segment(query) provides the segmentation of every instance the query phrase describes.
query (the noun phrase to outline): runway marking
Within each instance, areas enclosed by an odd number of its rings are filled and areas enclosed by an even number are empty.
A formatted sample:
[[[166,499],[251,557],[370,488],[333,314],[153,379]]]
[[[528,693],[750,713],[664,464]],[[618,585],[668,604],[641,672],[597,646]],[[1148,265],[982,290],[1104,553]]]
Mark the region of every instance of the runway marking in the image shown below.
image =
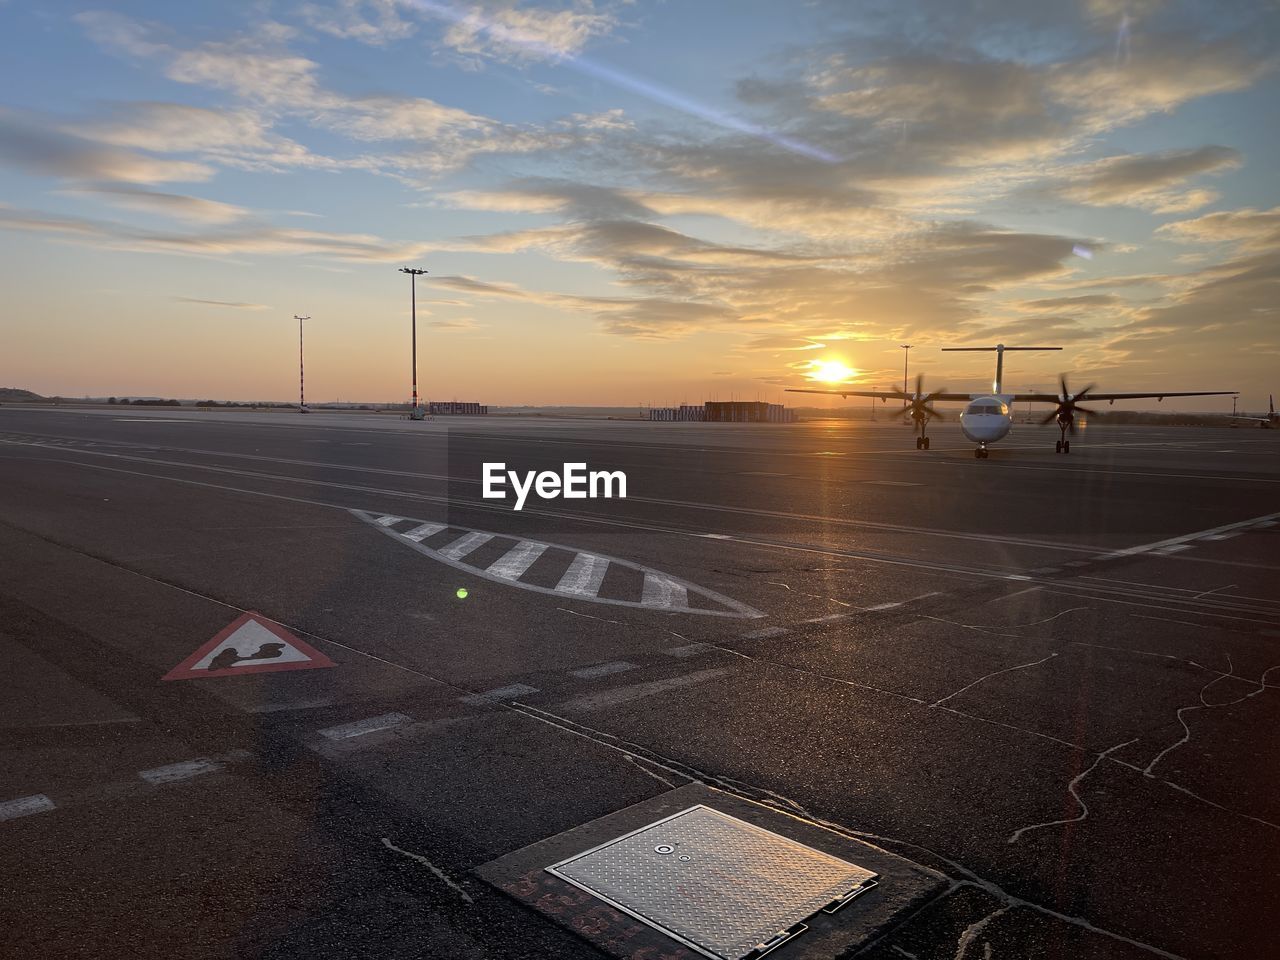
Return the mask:
[[[1152,543],[1128,548],[1108,553],[1098,559],[1105,560],[1121,558],[1154,551],[1230,532],[1241,532],[1269,521],[1274,521],[1280,517],[1280,511],[1250,519],[1170,538]]]
[[[693,643],[685,645],[669,648],[664,651],[667,655],[681,659],[687,659],[708,652],[714,648],[712,645],[704,643]]]
[[[687,608],[687,590],[680,582],[664,576],[648,573],[644,575],[642,602],[646,605],[671,608]]]
[[[789,632],[786,628],[776,626],[762,629],[746,633],[742,635],[742,639],[767,639],[783,635]]]
[[[394,728],[410,721],[410,717],[400,713],[393,712],[318,730],[319,734],[331,740],[342,740]]]
[[[474,532],[470,532],[459,538],[448,545],[440,548],[438,552],[443,557],[459,560],[478,549],[493,538],[493,534]]]
[[[193,760],[171,764],[138,772],[139,777],[152,785],[157,785],[185,780],[204,775],[219,772],[224,769],[224,765],[216,761],[202,758]]]
[[[446,529],[447,525],[435,523],[424,523],[401,535],[407,539],[416,542],[420,542]]]
[[[732,672],[730,668],[712,668],[663,680],[652,681],[608,690],[576,698],[559,705],[558,709],[574,711],[590,711],[604,709],[678,689],[682,689],[726,676]]]
[[[1077,553],[1098,554],[1105,552],[1094,547],[1022,538],[958,532],[864,520],[678,500],[632,496],[631,500],[636,502],[750,516],[758,516],[915,534],[922,536],[1004,543]],[[183,461],[163,460],[95,450],[66,450],[66,452],[289,482],[391,494],[419,500],[448,502],[448,497],[435,497],[403,491],[391,491],[287,475],[269,474]],[[318,467],[342,471],[429,480],[439,480],[479,486],[482,481],[465,478],[452,478],[447,474],[433,474],[301,459],[283,458],[180,447],[165,447],[167,451],[233,459],[244,459],[287,465]],[[644,526],[608,520],[587,514],[577,514],[540,509],[525,509],[526,514],[591,522],[609,522],[615,525]],[[510,511],[481,502],[467,502],[469,508],[506,513]],[[4,441],[27,446],[61,449],[34,440]]]
[[[922,486],[922,483],[890,480],[868,480],[862,482],[869,485],[879,485],[905,487],[913,487]]]
[[[907,557],[837,549],[817,545],[758,538],[739,538],[735,541],[755,547],[790,551],[941,572],[965,578],[1006,579],[1006,574],[997,569],[969,565],[963,566]],[[282,501],[342,510],[362,517],[367,511],[354,510],[344,504],[205,481],[58,458],[30,457],[31,462],[71,465],[149,479]],[[424,502],[448,504],[448,498],[397,490],[389,490],[312,479],[266,474],[173,461],[165,461],[89,451],[57,450],[66,453],[79,453],[141,463],[230,474],[238,476],[320,486]],[[557,514],[551,511],[528,510],[527,513],[558,517],[584,523],[645,530],[677,536],[698,537],[699,533],[664,525],[584,515]],[[751,611],[750,615],[690,608],[689,612],[727,616],[764,616],[761,612],[734,601],[728,602]],[[481,576],[483,572],[443,558],[447,562]],[[555,592],[521,583],[522,588],[542,592]],[[640,606],[627,601],[601,600],[626,606]],[[1097,549],[1060,547],[1096,554]],[[467,509],[486,510],[486,506],[467,504]],[[966,535],[970,539],[999,539]],[[24,443],[25,446],[42,447],[37,443]],[[708,594],[712,592],[698,587],[700,593]],[[423,550],[426,555],[435,556],[431,551]]]
[[[540,692],[538,688],[518,683],[458,698],[460,702],[469,705],[477,706],[489,704],[495,701],[506,701]]]
[[[699,534],[700,537],[708,539],[723,540],[730,540],[734,539],[731,535],[715,533],[705,533],[703,534]]]
[[[556,592],[573,594],[596,598],[609,564],[608,559],[579,551],[555,587]]]
[[[625,661],[612,661],[586,667],[569,670],[570,674],[580,679],[593,679],[638,668],[636,664]]]
[[[0,821],[10,820],[56,809],[54,802],[47,796],[43,794],[37,794],[6,801],[0,803]]]
[[[571,547],[454,526],[461,535],[450,544],[436,549],[421,542],[424,529],[445,528],[439,523],[343,507],[349,513],[422,555],[493,582],[547,595],[651,610],[748,619],[765,616],[759,610],[712,590],[637,563]],[[552,552],[573,555],[555,587],[546,587],[521,579],[541,557]],[[638,590],[634,584],[616,588],[634,591],[628,596],[618,597],[601,594],[601,587],[611,564],[640,573],[642,584]],[[512,544],[499,559],[483,568],[465,559],[481,546],[495,539]],[[703,605],[689,606],[689,597],[696,596]]]
[[[533,541],[523,540],[487,568],[487,572],[496,577],[508,580],[518,580],[547,549],[547,545]]]

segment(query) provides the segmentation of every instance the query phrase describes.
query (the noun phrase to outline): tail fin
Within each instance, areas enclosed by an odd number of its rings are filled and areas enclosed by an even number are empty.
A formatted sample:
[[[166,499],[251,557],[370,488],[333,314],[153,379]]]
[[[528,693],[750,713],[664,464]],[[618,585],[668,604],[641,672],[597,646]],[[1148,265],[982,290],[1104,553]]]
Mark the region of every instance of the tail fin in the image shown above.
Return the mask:
[[[993,384],[993,393],[998,394],[1002,393],[1003,369],[1003,354],[1007,351],[1061,351],[1063,347],[1045,347],[1037,346],[1033,347],[1009,346],[1002,344],[990,347],[963,347],[941,348],[945,352],[997,352],[997,362],[995,378]]]

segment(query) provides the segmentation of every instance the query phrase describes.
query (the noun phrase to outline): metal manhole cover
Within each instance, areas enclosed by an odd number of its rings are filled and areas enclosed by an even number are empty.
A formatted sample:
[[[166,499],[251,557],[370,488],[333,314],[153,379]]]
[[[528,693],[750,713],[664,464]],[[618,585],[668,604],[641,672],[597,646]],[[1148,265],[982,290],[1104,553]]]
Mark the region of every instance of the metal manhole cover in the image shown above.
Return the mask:
[[[547,871],[588,892],[705,955],[720,960],[737,960],[762,954],[804,930],[803,921],[822,909],[835,909],[876,884],[876,873],[700,804],[550,866]]]

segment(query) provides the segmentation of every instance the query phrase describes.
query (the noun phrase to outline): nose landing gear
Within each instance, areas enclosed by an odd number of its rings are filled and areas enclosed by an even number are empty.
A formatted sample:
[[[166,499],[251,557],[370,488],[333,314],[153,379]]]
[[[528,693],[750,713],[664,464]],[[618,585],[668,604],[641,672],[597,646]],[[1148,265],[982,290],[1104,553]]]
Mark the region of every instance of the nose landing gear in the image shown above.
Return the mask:
[[[1070,440],[1061,439],[1055,443],[1055,452],[1067,454],[1070,452]]]
[[[927,451],[930,447],[930,439],[926,436],[916,437],[916,446],[918,450],[922,449]]]
[[[974,453],[975,459],[986,459],[989,455],[989,451],[985,443],[981,443],[979,447],[975,449]]]

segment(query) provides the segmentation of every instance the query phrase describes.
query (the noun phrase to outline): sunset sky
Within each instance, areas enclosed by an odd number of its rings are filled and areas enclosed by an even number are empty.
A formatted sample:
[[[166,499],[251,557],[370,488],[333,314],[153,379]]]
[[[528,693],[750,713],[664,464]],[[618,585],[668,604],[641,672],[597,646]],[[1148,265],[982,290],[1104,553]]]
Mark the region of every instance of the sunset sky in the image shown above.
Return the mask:
[[[417,287],[422,394],[499,404],[626,404],[778,397],[823,364],[844,363],[867,388],[901,383],[903,341],[930,384],[964,391],[990,382],[989,355],[939,353],[941,345],[1060,344],[1062,354],[1018,354],[1006,374],[1009,388],[1052,387],[1060,370],[1111,390],[1241,389],[1241,407],[1257,410],[1280,385],[1280,4],[1274,1],[1061,0],[1057,2],[928,0],[459,2],[444,0],[342,0],[89,4],[0,0],[0,233],[5,295],[0,384],[67,396],[115,394],[286,400],[297,396],[297,313],[307,314],[308,399],[403,400],[409,396],[409,280],[397,267],[427,268]],[[1183,403],[1183,408],[1230,410],[1230,397]]]

